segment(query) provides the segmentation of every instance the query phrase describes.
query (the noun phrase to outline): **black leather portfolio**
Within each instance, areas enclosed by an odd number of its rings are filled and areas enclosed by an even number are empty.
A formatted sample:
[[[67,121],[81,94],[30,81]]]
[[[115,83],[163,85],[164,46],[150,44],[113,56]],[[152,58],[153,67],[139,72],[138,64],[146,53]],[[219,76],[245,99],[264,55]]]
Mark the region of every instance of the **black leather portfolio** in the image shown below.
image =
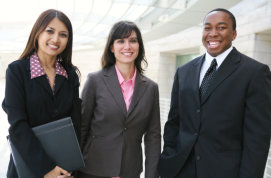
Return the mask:
[[[83,167],[84,167],[84,162],[76,135],[71,118],[68,117],[32,128],[33,132],[37,136],[47,154],[55,161],[57,165],[64,169],[68,171],[74,171]],[[8,140],[17,172],[20,178],[34,178],[30,170],[31,170],[26,164],[23,160],[18,151],[15,147],[10,139]]]

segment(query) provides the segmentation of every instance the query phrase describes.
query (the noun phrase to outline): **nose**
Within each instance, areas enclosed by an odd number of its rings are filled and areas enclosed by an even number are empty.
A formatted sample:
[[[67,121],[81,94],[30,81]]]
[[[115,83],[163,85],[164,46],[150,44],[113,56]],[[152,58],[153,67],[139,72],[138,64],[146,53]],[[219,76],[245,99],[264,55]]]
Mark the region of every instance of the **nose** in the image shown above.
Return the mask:
[[[54,34],[52,38],[53,42],[57,43],[59,40],[59,35],[58,34]]]
[[[125,49],[130,49],[130,42],[129,41],[125,41],[124,46]]]
[[[215,28],[211,30],[209,34],[211,36],[216,36],[218,33],[216,29]]]

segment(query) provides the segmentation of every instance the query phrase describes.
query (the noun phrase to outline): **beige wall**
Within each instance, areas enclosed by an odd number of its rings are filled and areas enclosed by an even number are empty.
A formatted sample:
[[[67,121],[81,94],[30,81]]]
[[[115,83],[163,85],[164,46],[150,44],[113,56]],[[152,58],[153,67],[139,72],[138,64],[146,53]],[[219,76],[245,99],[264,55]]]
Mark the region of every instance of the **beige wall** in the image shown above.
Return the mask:
[[[82,88],[86,80],[88,73],[97,71],[101,69],[101,61],[100,63],[103,50],[94,50],[96,51],[88,50],[82,50],[78,51],[74,51],[72,61],[73,59],[73,64],[77,66],[79,69],[81,73],[81,83],[80,88],[82,91]]]
[[[8,65],[10,63],[13,61],[18,59],[20,55],[19,53],[1,53],[0,51],[0,79],[4,79],[5,77],[5,72]]]

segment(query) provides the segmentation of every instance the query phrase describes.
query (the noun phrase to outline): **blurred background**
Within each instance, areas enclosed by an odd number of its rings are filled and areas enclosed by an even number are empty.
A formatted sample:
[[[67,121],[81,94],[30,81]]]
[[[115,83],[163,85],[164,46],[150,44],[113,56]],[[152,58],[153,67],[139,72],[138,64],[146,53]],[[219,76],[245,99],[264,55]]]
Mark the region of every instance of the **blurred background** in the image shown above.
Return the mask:
[[[22,52],[25,46],[32,27],[35,21],[42,11],[52,8],[63,11],[70,19],[72,23],[74,32],[73,57],[73,63],[78,66],[82,74],[81,83],[81,89],[84,84],[88,73],[96,71],[100,69],[100,60],[106,38],[112,25],[119,20],[127,20],[134,21],[139,27],[142,33],[146,52],[146,56],[149,64],[145,74],[159,84],[162,131],[168,114],[171,89],[176,68],[184,64],[195,57],[204,53],[205,49],[201,44],[202,22],[204,17],[207,12],[218,7],[229,9],[235,16],[237,21],[237,37],[233,44],[239,51],[261,62],[271,66],[271,0],[170,0],[10,0],[8,1],[0,0],[0,102],[4,99],[5,71],[8,64],[18,58]],[[9,125],[5,114],[1,108],[0,111],[0,178],[4,178],[7,169],[9,157],[9,150],[6,140]],[[271,178],[271,159],[269,156],[266,169],[265,178]]]

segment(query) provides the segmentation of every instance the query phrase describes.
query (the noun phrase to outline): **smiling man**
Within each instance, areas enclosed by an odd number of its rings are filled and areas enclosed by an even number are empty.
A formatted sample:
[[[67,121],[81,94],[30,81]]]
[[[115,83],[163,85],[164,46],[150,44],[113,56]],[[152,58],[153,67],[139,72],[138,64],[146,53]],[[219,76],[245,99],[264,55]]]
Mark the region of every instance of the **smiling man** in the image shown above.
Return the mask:
[[[161,178],[262,178],[263,176],[269,148],[270,144],[271,120],[271,74],[268,66],[263,64],[240,53],[232,45],[232,41],[237,37],[235,18],[232,13],[225,9],[218,8],[211,11],[204,17],[203,27],[202,42],[207,51],[205,54],[178,68],[175,75],[172,93],[170,110],[164,130],[164,147],[160,160],[158,168]]]

